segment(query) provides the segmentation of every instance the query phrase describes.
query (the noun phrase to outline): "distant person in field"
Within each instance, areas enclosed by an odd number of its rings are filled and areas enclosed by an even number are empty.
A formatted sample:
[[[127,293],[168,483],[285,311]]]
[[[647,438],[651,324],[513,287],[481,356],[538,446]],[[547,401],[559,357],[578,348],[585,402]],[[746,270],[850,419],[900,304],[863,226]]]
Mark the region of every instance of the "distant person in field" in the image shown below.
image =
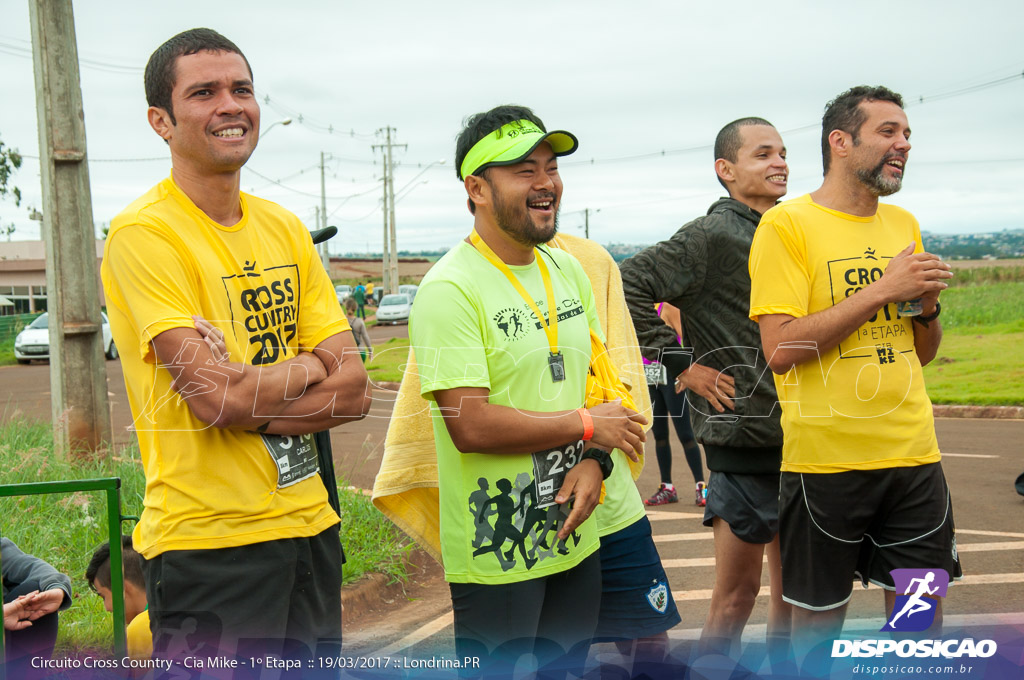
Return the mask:
[[[146,591],[146,584],[142,569],[143,559],[133,548],[131,536],[122,536],[122,562],[124,605],[124,617],[126,628],[128,656],[133,659],[149,659],[152,655],[153,647]],[[105,542],[95,550],[85,574],[86,582],[93,591],[103,599],[105,609],[109,612],[113,612],[113,597],[111,589],[112,582],[109,543]]]
[[[361,281],[355,288],[351,297],[357,305],[357,309],[355,316],[365,320],[365,312],[364,308],[367,297],[367,288]]]
[[[363,306],[358,304],[357,300],[350,297],[346,299],[344,304],[348,320],[358,347],[360,347],[360,354],[364,363],[373,357],[373,346],[363,319],[356,317],[357,307],[361,310]]]

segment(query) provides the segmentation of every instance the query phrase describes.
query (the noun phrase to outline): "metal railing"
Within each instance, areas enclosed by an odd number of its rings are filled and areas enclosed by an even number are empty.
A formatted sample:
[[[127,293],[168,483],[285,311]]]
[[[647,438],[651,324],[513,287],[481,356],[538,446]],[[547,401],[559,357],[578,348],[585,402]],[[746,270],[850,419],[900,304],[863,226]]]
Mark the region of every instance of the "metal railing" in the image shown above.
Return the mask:
[[[21,496],[51,494],[62,494],[86,491],[102,491],[106,493],[108,538],[110,550],[110,562],[113,626],[114,653],[117,658],[123,658],[127,652],[127,646],[124,616],[124,593],[122,557],[121,522],[137,518],[121,515],[120,492],[121,478],[109,478],[0,485],[0,498]],[[0,680],[6,680],[6,668],[4,636],[0,634]]]

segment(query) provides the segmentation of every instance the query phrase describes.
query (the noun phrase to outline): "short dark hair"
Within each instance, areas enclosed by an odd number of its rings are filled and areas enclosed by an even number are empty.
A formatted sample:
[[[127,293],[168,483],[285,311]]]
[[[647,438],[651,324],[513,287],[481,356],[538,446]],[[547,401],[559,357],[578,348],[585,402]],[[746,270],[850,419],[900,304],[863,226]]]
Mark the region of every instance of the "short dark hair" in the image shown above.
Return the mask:
[[[867,117],[865,112],[859,107],[861,103],[867,101],[889,101],[903,109],[903,100],[901,95],[883,86],[869,86],[863,85],[853,87],[837,96],[826,105],[822,121],[822,132],[821,143],[824,175],[829,172],[831,151],[829,140],[830,133],[837,129],[852,135],[854,145],[859,143],[859,131]]]
[[[738,152],[742,145],[741,129],[746,126],[761,125],[775,127],[768,121],[759,117],[745,117],[732,121],[721,129],[716,137],[714,147],[714,159],[724,159],[735,164],[738,157]],[[728,186],[716,173],[716,177],[721,185],[728,190]]]
[[[463,129],[456,138],[455,169],[457,178],[462,179],[461,174],[462,163],[474,145],[489,134],[509,123],[525,119],[533,123],[545,133],[546,128],[540,118],[527,107],[516,105],[502,105],[485,112],[475,114],[463,120]],[[470,200],[468,204],[471,213],[475,214],[475,204]],[[487,169],[485,169],[478,174],[483,177]]]
[[[144,79],[147,101],[149,106],[162,108],[168,112],[172,123],[177,124],[172,109],[171,96],[176,78],[176,62],[178,57],[196,54],[203,51],[236,53],[244,59],[252,79],[252,69],[242,51],[231,41],[214,30],[206,28],[195,28],[180,33],[169,39],[154,51],[149,60],[145,70]]]
[[[97,585],[109,589],[111,585],[110,551],[109,542],[105,542],[95,550],[87,568],[85,576],[89,587],[97,593]],[[146,585],[142,570],[142,564],[144,560],[141,555],[134,550],[131,536],[122,536],[122,566],[125,581],[144,589]]]

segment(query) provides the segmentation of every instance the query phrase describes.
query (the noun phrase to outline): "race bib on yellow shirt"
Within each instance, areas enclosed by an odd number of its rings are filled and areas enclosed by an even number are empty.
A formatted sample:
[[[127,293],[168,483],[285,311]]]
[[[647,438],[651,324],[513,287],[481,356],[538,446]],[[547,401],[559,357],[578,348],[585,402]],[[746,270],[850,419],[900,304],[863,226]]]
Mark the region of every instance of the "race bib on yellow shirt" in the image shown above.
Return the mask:
[[[283,488],[293,485],[314,475],[319,472],[318,459],[318,453],[313,434],[306,434],[298,436],[261,434],[262,438],[267,449],[278,470],[278,479],[277,488]]]

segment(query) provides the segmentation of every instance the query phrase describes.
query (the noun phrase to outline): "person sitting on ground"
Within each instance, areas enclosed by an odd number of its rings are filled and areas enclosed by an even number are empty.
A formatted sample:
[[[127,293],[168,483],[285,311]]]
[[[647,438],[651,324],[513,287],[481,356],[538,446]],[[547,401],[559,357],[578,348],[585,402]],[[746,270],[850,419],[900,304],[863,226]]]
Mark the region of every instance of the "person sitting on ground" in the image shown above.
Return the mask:
[[[150,659],[153,648],[146,591],[146,584],[142,569],[143,558],[134,550],[131,536],[122,536],[122,561],[124,604],[128,654],[131,659]],[[110,547],[108,542],[104,542],[94,552],[85,574],[86,581],[93,592],[102,597],[106,611],[113,612],[111,585]]]
[[[370,358],[372,358],[373,351],[372,342],[368,334],[364,321],[356,316],[357,308],[362,309],[362,305],[359,305],[356,300],[350,297],[346,299],[344,305],[347,318],[357,345],[360,349],[360,354],[364,363]]]
[[[3,537],[0,541],[0,569],[2,573],[2,587],[5,646],[9,677],[27,677],[31,660],[38,657],[47,659],[51,657],[58,633],[58,612],[70,607],[72,599],[70,578],[39,558],[23,552],[9,539]]]

